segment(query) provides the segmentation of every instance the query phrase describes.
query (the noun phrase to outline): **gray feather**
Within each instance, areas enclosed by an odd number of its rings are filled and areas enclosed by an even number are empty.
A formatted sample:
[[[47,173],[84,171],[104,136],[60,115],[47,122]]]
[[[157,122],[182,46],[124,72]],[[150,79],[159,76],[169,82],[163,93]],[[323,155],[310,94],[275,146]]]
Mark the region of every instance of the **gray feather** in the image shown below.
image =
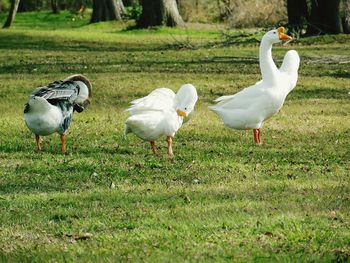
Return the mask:
[[[34,90],[31,96],[37,96],[42,97],[49,101],[51,103],[52,100],[69,100],[72,104],[77,97],[79,92],[79,87],[72,81],[56,81],[44,87],[40,87]]]

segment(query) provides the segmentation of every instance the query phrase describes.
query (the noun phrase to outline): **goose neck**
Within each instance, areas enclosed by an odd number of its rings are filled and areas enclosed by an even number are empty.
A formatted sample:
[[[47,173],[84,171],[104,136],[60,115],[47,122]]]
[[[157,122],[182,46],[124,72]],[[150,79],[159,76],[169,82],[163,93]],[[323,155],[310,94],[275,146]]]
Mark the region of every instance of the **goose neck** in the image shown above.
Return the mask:
[[[260,45],[259,54],[259,62],[263,81],[274,81],[277,75],[278,71],[278,70],[272,58],[272,44],[263,39]]]

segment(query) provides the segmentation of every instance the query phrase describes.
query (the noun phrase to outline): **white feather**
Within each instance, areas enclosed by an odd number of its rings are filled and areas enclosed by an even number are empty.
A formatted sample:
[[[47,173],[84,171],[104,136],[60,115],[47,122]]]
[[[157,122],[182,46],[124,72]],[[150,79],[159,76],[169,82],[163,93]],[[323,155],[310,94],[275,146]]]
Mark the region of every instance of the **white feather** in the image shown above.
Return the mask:
[[[174,137],[177,131],[183,123],[184,119],[177,114],[177,110],[181,110],[190,115],[194,109],[194,106],[197,100],[197,94],[195,89],[191,84],[186,84],[180,88],[180,89],[176,95],[172,90],[165,88],[158,88],[145,97],[131,101],[131,106],[125,111],[129,111],[130,117],[126,121],[125,133],[131,132],[140,138],[147,141],[153,141],[162,136],[169,136]]]
[[[149,110],[151,111],[155,111],[174,110],[175,108],[175,93],[171,90],[167,88],[158,88],[150,93],[150,94],[142,98],[134,100],[130,103],[133,105],[129,107],[126,111],[130,112],[131,115],[144,112]]]
[[[41,97],[31,97],[28,103],[31,109],[30,113],[24,113],[25,118],[25,122],[27,126],[34,134],[41,135],[45,136],[53,133],[58,131],[63,120],[63,116],[61,110],[56,106],[52,105],[45,99]]]
[[[296,51],[292,50],[287,52],[281,67],[279,71],[273,62],[271,54],[272,44],[279,42],[278,35],[276,30],[271,30],[265,34],[261,42],[259,60],[263,78],[254,85],[246,88],[239,92],[233,95],[223,96],[214,101],[218,103],[208,108],[218,114],[223,120],[225,125],[231,128],[238,129],[256,129],[262,127],[263,122],[279,111],[283,105],[286,97],[291,90],[295,87],[298,76],[297,71],[298,71],[300,59]]]

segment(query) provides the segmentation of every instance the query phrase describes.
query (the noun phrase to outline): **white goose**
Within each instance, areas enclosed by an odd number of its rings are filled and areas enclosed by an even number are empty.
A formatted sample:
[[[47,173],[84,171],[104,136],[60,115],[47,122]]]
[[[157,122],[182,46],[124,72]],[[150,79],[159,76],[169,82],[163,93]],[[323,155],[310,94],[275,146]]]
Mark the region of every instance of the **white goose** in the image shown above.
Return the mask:
[[[35,134],[36,146],[37,151],[41,151],[40,136],[44,136],[49,135],[55,132],[59,133],[61,138],[61,152],[65,153],[65,134],[71,123],[73,111],[81,112],[90,104],[91,96],[92,96],[91,89],[92,87],[90,81],[85,77],[81,75],[73,75],[61,81],[56,81],[46,86],[40,87],[34,90],[30,96],[28,102],[25,106],[24,112],[25,122],[28,128]]]
[[[151,92],[148,96],[132,101],[130,108],[127,109],[130,115],[125,124],[125,135],[127,135],[130,131],[140,138],[146,141],[150,141],[151,147],[154,154],[156,153],[156,147],[155,140],[165,135],[168,147],[168,155],[173,157],[172,141],[175,134],[182,124],[188,120],[191,116],[198,98],[196,90],[194,86],[190,84],[184,84],[176,94],[171,90],[167,88],[158,88]]]
[[[272,45],[283,40],[290,40],[293,38],[285,34],[285,29],[281,27],[277,29],[269,31],[264,35],[260,44],[259,57],[259,62],[262,76],[262,80],[258,82],[254,85],[246,88],[236,94],[228,96],[223,96],[215,100],[218,104],[208,107],[220,116],[227,127],[235,129],[253,129],[254,140],[256,144],[261,144],[261,129],[265,120],[277,113],[281,108],[288,94],[296,85],[300,60],[298,53],[294,50],[287,51],[280,69],[277,68],[272,58]]]

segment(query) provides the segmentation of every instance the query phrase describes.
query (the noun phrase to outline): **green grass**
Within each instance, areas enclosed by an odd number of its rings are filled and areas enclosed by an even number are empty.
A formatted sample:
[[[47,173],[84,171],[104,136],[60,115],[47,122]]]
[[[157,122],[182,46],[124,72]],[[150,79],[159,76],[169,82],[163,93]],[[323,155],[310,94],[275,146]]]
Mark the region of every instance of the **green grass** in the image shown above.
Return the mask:
[[[286,47],[277,46],[272,50],[278,64],[287,50],[294,47],[302,58],[298,85],[288,97],[280,113],[265,123],[262,133],[263,143],[261,147],[254,146],[252,131],[237,131],[226,129],[216,115],[208,111],[207,107],[217,96],[234,93],[259,80],[258,45],[225,45],[216,26],[201,28],[197,25],[184,29],[126,30],[128,23],[104,23],[87,26],[87,20],[65,24],[66,12],[42,27],[41,17],[53,15],[45,13],[18,14],[13,29],[0,30],[0,262],[114,261],[179,262],[225,261],[340,262],[349,260],[350,250],[349,150],[350,124],[350,73],[349,69],[350,37],[344,35],[330,38],[318,37],[299,41]],[[193,83],[197,88],[200,97],[192,120],[181,128],[174,140],[175,159],[166,158],[165,141],[159,141],[160,153],[156,156],[151,155],[149,144],[133,136],[124,141],[122,135],[127,114],[123,111],[131,100],[145,95],[156,87],[166,86],[176,90],[185,82]],[[55,135],[44,137],[41,154],[34,153],[34,138],[25,126],[22,112],[24,104],[33,88],[74,73],[83,73],[92,81],[94,97],[91,106],[83,114],[76,114],[67,137],[67,155],[59,154],[59,137]]]

